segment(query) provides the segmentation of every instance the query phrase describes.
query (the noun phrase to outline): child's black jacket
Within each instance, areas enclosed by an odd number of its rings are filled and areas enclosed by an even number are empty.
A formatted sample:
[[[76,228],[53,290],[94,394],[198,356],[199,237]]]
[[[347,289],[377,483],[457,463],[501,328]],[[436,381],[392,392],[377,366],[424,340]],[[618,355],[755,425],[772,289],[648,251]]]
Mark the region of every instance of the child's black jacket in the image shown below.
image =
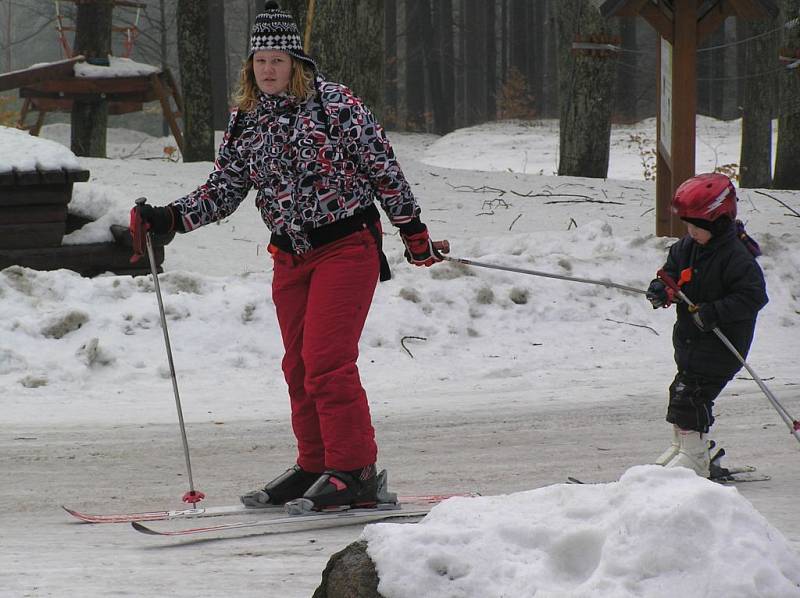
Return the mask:
[[[714,237],[704,246],[696,242],[688,235],[670,247],[664,270],[677,281],[685,268],[692,268],[691,280],[683,284],[682,289],[689,299],[697,305],[712,303],[716,311],[718,327],[737,349],[742,356],[746,356],[753,338],[757,313],[768,301],[763,274],[754,257],[738,238],[733,224],[725,233]],[[678,370],[692,374],[730,380],[742,365],[713,332],[703,332],[696,326],[686,305],[681,302],[676,305],[677,317],[673,332],[673,342]]]

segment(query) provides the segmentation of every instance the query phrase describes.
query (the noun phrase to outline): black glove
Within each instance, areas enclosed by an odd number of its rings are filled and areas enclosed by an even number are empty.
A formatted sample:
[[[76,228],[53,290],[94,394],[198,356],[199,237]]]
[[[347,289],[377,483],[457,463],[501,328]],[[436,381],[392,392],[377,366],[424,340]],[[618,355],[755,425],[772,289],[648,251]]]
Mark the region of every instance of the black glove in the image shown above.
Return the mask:
[[[717,322],[718,318],[716,310],[712,303],[707,303],[705,304],[695,305],[693,310],[692,310],[694,322],[701,331],[706,332],[710,332],[719,325]]]
[[[131,211],[131,231],[135,234],[136,220],[135,216],[137,211],[140,219],[145,225],[145,229],[150,231],[154,234],[164,234],[175,230],[175,215],[171,206],[152,206],[148,204],[134,206]]]
[[[652,280],[646,292],[646,297],[653,306],[654,309],[661,307],[665,308],[672,304],[674,297],[674,291],[663,283],[660,279],[657,278]]]

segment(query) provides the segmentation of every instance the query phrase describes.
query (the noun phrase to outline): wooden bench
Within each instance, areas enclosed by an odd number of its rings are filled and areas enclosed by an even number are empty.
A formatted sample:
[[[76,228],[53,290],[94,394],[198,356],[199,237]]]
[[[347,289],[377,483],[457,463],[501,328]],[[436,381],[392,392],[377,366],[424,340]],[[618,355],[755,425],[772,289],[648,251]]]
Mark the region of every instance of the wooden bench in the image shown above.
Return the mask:
[[[48,171],[39,170],[23,172],[16,170],[0,174],[0,270],[13,265],[42,270],[70,269],[86,276],[95,276],[105,272],[134,275],[150,274],[150,269],[147,255],[134,265],[130,263],[132,244],[128,227],[111,226],[114,242],[70,245],[61,245],[65,233],[79,228],[88,221],[67,214],[74,182],[87,182],[90,174],[88,170],[60,170]],[[157,268],[159,272],[164,259],[164,246],[172,240],[174,233],[154,236],[153,242]]]
[[[50,170],[20,171],[16,169],[0,174],[0,249],[11,249],[53,247],[60,246],[65,233],[67,216],[67,206],[71,199],[73,182],[87,182],[90,174],[88,170]]]

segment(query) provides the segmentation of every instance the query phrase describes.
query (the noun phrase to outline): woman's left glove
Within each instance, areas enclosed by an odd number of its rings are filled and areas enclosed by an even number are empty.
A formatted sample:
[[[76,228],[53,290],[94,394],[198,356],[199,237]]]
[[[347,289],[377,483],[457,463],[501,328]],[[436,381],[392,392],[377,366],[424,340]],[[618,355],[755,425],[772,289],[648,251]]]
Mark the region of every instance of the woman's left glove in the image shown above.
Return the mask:
[[[428,267],[443,260],[438,250],[434,246],[430,238],[427,228],[423,225],[422,231],[410,234],[405,234],[401,232],[400,236],[406,248],[404,255],[408,262],[414,265]]]

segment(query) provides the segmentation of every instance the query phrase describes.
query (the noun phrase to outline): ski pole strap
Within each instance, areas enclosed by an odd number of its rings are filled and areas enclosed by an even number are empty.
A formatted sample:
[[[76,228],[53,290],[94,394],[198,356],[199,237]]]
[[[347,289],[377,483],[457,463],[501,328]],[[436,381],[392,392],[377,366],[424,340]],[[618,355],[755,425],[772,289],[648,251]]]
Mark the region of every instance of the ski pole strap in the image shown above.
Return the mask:
[[[132,246],[133,254],[130,259],[131,265],[137,262],[145,255],[146,249],[146,235],[148,226],[141,217],[140,207],[146,204],[146,197],[141,197],[135,200],[135,207],[131,210],[129,227],[132,241]]]

